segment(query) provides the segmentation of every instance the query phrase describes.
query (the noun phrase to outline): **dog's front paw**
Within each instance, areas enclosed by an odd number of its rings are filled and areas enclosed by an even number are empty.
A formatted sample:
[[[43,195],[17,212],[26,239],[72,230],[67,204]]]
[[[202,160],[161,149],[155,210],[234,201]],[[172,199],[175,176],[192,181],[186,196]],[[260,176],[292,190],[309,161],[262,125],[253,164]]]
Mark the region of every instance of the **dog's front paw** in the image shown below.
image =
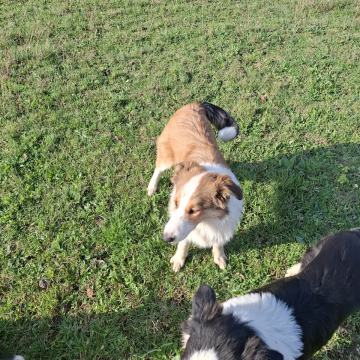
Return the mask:
[[[178,273],[183,266],[184,266],[185,260],[185,259],[177,257],[179,256],[174,255],[170,260],[171,265],[172,263],[172,268],[174,272]]]
[[[288,277],[297,275],[301,270],[301,263],[298,263],[294,265],[288,269],[285,275],[285,277]]]
[[[214,259],[215,264],[217,264],[221,270],[224,270],[226,267],[226,263],[227,257],[224,255],[218,255],[220,256],[215,256]]]

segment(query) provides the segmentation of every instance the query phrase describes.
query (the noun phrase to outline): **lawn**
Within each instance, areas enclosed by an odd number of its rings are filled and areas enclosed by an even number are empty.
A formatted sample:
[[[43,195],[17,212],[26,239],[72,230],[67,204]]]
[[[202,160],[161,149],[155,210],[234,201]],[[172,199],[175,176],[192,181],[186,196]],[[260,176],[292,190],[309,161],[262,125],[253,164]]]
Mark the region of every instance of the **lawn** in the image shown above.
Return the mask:
[[[49,1],[41,0],[19,1],[3,0],[0,4],[0,342],[3,353],[21,353],[28,359],[170,359],[179,355],[180,341],[179,325],[189,314],[192,294],[199,284],[206,283],[214,287],[220,300],[239,295],[284,275],[286,268],[298,261],[307,246],[329,233],[360,225],[360,6],[357,0],[205,1],[125,0]],[[226,249],[229,259],[227,269],[221,272],[213,262],[210,251],[193,250],[183,270],[178,274],[172,273],[169,261],[175,249],[162,241],[162,230],[167,218],[170,173],[161,180],[158,194],[151,198],[146,197],[146,188],[154,167],[156,139],[172,113],[182,105],[197,100],[211,101],[229,111],[237,119],[241,134],[233,141],[219,146],[242,184],[246,205],[245,216],[233,240]],[[316,359],[347,360],[360,358],[360,319],[359,315],[350,318]]]

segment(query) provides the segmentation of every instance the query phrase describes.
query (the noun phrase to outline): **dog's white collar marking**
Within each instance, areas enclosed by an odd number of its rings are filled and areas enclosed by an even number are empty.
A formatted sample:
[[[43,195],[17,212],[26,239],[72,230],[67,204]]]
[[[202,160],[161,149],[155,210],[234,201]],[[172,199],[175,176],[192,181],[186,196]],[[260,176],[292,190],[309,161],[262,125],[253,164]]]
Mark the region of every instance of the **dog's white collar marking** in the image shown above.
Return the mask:
[[[227,167],[223,165],[214,163],[201,163],[199,164],[205,168],[207,172],[216,173],[227,175],[228,175],[235,184],[239,185],[239,182],[233,172]]]
[[[216,353],[213,349],[208,349],[210,350],[204,350],[198,351],[191,355],[190,360],[217,360],[219,359]]]
[[[285,360],[294,360],[302,355],[303,344],[301,340],[302,332],[294,317],[291,309],[283,302],[270,293],[255,293],[246,295],[239,297],[233,298],[223,303],[223,314],[231,314],[242,322],[244,322],[255,331],[270,349],[275,350],[282,354]]]

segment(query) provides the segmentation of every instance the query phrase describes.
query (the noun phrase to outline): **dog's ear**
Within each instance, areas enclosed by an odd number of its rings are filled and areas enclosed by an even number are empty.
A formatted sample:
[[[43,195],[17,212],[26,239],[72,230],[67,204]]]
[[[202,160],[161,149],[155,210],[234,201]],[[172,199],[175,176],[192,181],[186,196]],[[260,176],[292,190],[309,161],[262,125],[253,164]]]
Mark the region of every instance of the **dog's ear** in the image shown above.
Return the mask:
[[[195,162],[189,161],[185,161],[176,165],[174,169],[174,173],[171,179],[172,184],[176,184],[179,178],[183,172],[185,172],[196,171],[196,170],[200,171],[204,168],[202,166]]]
[[[243,197],[242,190],[238,185],[234,183],[228,175],[216,175],[214,176],[216,191],[214,197],[214,201],[216,206],[220,208],[225,209],[228,200],[232,194],[240,201]]]
[[[193,298],[192,303],[192,318],[201,322],[213,319],[215,317],[221,313],[221,306],[217,303],[216,299],[216,295],[213,289],[207,285],[201,285],[196,292]]]
[[[242,189],[229,178],[230,180],[231,181],[227,183],[227,187],[233,194],[238,200],[242,200],[243,198],[243,196]]]

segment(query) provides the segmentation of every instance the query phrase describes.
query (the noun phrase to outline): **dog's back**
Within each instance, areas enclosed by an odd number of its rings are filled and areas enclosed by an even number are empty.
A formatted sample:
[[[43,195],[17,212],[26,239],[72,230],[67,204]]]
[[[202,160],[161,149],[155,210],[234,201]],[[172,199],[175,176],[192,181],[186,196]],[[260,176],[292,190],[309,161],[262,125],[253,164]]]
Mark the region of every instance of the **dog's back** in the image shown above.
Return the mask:
[[[230,140],[237,136],[238,132],[238,126],[233,118],[227,112],[213,104],[205,102],[201,103],[194,103],[186,105],[177,110],[163,130],[157,141],[157,168],[165,165],[172,166],[184,161],[194,161],[198,163],[214,163],[226,166],[226,163],[218,148],[215,136],[211,124],[215,126],[219,131],[219,137],[224,141]]]
[[[257,290],[261,292],[270,292],[289,306],[293,311],[297,322],[301,327],[302,331],[303,353],[301,360],[309,359],[314,353],[327,343],[340,324],[350,315],[360,309],[360,230],[353,230],[338,233],[323,239],[306,253],[301,263],[300,272],[293,276],[278,280]]]
[[[328,342],[335,331],[348,316],[360,309],[360,230],[351,230],[338,233],[325,238],[307,252],[302,260],[301,270],[297,275],[277,281],[266,287],[279,298],[286,302],[294,311],[295,317],[303,332],[302,340],[304,345],[302,360],[307,359]]]
[[[348,311],[352,312],[360,308],[360,229],[345,231],[328,237],[322,240],[305,255],[303,260],[304,266],[303,270],[299,273],[298,277],[306,281],[314,292],[325,297],[328,302],[338,304],[346,307]]]

